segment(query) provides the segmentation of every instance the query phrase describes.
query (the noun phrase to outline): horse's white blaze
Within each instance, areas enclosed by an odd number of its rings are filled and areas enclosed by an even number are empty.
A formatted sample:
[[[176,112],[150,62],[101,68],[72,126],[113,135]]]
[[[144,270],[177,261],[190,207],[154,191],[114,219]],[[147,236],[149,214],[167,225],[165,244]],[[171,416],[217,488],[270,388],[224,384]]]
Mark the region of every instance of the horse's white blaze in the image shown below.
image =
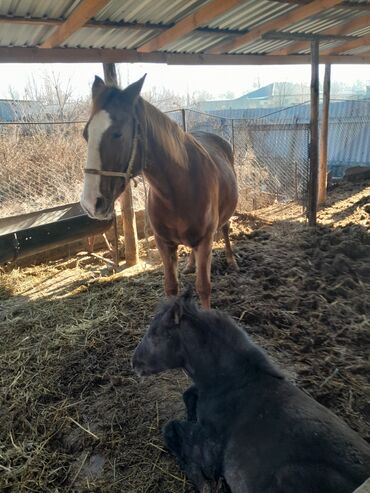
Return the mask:
[[[106,110],[101,110],[95,114],[91,120],[88,127],[88,147],[86,168],[101,170],[102,168],[102,164],[99,149],[103,133],[109,128],[112,122],[109,114]],[[101,177],[99,175],[85,174],[84,181],[84,187],[80,201],[83,208],[90,216],[95,217],[95,206],[97,198],[100,197],[100,181]]]

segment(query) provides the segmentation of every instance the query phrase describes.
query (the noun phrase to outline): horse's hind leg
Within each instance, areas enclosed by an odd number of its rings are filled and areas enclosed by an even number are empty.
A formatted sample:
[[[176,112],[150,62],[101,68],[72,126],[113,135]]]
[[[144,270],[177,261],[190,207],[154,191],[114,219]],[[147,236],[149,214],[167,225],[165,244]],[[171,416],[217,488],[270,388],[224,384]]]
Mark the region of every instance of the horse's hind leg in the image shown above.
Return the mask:
[[[178,293],[177,263],[177,245],[170,243],[166,243],[160,238],[156,236],[155,238],[157,246],[163,262],[164,268],[164,284],[165,292],[167,296],[176,296]]]
[[[189,256],[186,267],[185,268],[183,271],[184,274],[194,273],[195,271],[195,255],[193,250],[192,250]]]
[[[239,269],[233,252],[232,249],[229,237],[230,225],[228,221],[226,224],[222,226],[222,230],[224,238],[225,244],[225,250],[226,258],[228,266],[232,268],[233,270],[238,271]]]

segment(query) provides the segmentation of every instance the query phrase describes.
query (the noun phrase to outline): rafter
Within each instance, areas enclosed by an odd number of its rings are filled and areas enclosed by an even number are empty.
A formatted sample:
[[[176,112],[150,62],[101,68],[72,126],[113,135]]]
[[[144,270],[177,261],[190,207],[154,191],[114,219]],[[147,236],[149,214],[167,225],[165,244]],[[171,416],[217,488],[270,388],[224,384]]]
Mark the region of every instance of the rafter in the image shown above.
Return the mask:
[[[370,49],[370,35],[366,35],[366,36],[361,37],[351,41],[348,41],[339,45],[340,46],[330,48],[321,52],[322,55],[336,55],[342,53],[364,46],[364,47],[368,46]]]
[[[40,46],[42,48],[53,48],[60,45],[75,32],[79,29],[105,6],[111,0],[82,0],[73,11],[65,22],[58,27]]]
[[[83,28],[118,29],[140,31],[155,31],[162,32],[173,27],[174,23],[157,23],[145,22],[147,23],[123,21],[99,20],[93,19],[84,24]],[[66,20],[60,19],[30,17],[12,16],[0,15],[0,24],[28,25],[35,26],[51,26],[55,27],[63,24]],[[196,31],[212,34],[240,35],[247,32],[246,30],[217,28],[217,27],[200,26],[196,28]]]
[[[136,50],[141,53],[147,53],[158,50],[164,46],[169,44],[189,33],[193,31],[198,27],[207,23],[227,11],[240,4],[243,0],[212,0],[212,1],[201,7],[176,23],[173,27],[151,39]]]
[[[298,7],[272,20],[263,23],[256,27],[251,29],[247,34],[238,37],[228,42],[218,45],[206,52],[210,54],[219,54],[229,52],[249,43],[261,37],[262,34],[270,31],[282,29],[300,21],[305,18],[310,17],[318,13],[329,9],[339,4],[343,0],[314,0],[314,1],[306,5]]]
[[[357,30],[361,29],[370,25],[370,14],[362,15],[358,17],[347,22],[342,23],[331,28],[322,31],[318,34],[331,35],[344,35],[352,33]],[[288,55],[294,53],[296,53],[309,47],[309,41],[300,41],[289,45],[288,47],[273,51],[268,54],[277,55]]]

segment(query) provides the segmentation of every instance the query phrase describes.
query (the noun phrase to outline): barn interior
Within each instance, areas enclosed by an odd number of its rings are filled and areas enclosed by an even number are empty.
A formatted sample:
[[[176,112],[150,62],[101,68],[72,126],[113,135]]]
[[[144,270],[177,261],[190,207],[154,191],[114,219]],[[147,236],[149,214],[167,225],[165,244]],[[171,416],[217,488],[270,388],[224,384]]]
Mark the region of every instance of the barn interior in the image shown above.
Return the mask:
[[[366,440],[370,441],[369,321],[370,303],[370,183],[365,174],[327,185],[326,147],[328,125],[323,112],[319,119],[318,64],[327,65],[323,106],[330,101],[330,65],[370,63],[370,3],[365,0],[298,0],[253,2],[249,0],[129,2],[124,4],[116,0],[6,1],[0,7],[0,63],[102,62],[107,83],[116,84],[115,62],[199,65],[260,65],[312,64],[310,125],[305,126],[311,150],[303,156],[307,166],[302,196],[281,200],[278,196],[252,210],[240,204],[232,221],[231,237],[240,268],[238,273],[228,271],[221,241],[215,241],[212,263],[212,307],[229,313],[278,364],[290,380],[338,415]],[[163,445],[160,431],[168,419],[184,415],[181,394],[190,382],[182,371],[141,379],[131,370],[131,356],[164,292],[162,266],[143,212],[134,212],[132,192],[129,188],[120,202],[123,216],[105,226],[87,218],[75,203],[27,214],[0,218],[0,256],[4,263],[0,270],[1,392],[0,431],[0,489],[5,492],[24,491],[133,492],[190,492],[194,490]],[[98,235],[94,256],[85,241],[93,235]],[[193,275],[180,274],[182,286],[195,282]],[[103,229],[108,232],[112,253],[101,240]],[[180,272],[184,267],[188,250],[180,249]],[[180,125],[187,127],[182,114],[178,115]]]

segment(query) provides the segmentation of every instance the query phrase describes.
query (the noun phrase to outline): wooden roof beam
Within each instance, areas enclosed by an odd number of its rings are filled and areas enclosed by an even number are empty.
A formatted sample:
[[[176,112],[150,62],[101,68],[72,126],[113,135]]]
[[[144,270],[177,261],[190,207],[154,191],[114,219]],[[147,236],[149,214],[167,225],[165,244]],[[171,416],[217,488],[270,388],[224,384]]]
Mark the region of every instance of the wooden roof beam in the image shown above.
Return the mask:
[[[170,23],[162,24],[149,22],[145,23],[140,22],[116,21],[105,20],[103,21],[92,19],[85,23],[83,27],[92,29],[96,28],[111,29],[125,29],[137,31],[155,31],[162,32],[173,27],[174,23]],[[0,24],[28,25],[37,26],[51,26],[55,27],[63,24],[66,21],[62,19],[30,17],[12,16],[0,15]],[[243,34],[247,32],[247,30],[218,28],[217,27],[213,28],[206,26],[201,26],[196,28],[196,31],[212,34],[237,35]]]
[[[370,35],[366,35],[366,36],[361,37],[354,40],[345,42],[336,47],[333,47],[322,51],[320,55],[336,55],[342,53],[364,46],[364,47],[368,46],[370,49]]]
[[[310,55],[275,56],[265,55],[216,55],[194,54],[174,54],[163,52],[139,53],[135,50],[117,49],[56,48],[43,50],[39,48],[25,47],[0,47],[0,63],[91,63],[95,62],[118,63],[165,63],[171,65],[275,65],[310,64]],[[370,64],[370,55],[324,56],[320,58],[320,63],[345,64]]]
[[[239,36],[232,40],[214,47],[207,51],[208,54],[220,54],[235,50],[242,46],[250,43],[261,37],[264,33],[285,28],[308,17],[310,17],[321,12],[329,9],[341,3],[342,0],[314,0],[314,1],[306,5],[298,7],[283,14],[272,20],[263,23],[252,29],[245,35]]]
[[[173,27],[158,35],[142,45],[137,50],[139,53],[148,53],[156,51],[195,30],[196,28],[209,22],[220,15],[242,3],[242,0],[212,0],[212,1],[201,7],[176,23]]]
[[[337,25],[331,28],[322,31],[318,34],[331,35],[344,35],[352,33],[358,30],[366,27],[370,25],[370,13],[366,15],[361,15],[351,20]],[[309,47],[309,41],[302,41],[291,44],[285,48],[279,49],[269,53],[269,54],[274,55],[288,55],[294,53],[296,53]]]
[[[72,12],[66,21],[65,21],[41,44],[40,48],[53,48],[59,46],[75,32],[82,27],[107,4],[111,0],[82,0]]]

